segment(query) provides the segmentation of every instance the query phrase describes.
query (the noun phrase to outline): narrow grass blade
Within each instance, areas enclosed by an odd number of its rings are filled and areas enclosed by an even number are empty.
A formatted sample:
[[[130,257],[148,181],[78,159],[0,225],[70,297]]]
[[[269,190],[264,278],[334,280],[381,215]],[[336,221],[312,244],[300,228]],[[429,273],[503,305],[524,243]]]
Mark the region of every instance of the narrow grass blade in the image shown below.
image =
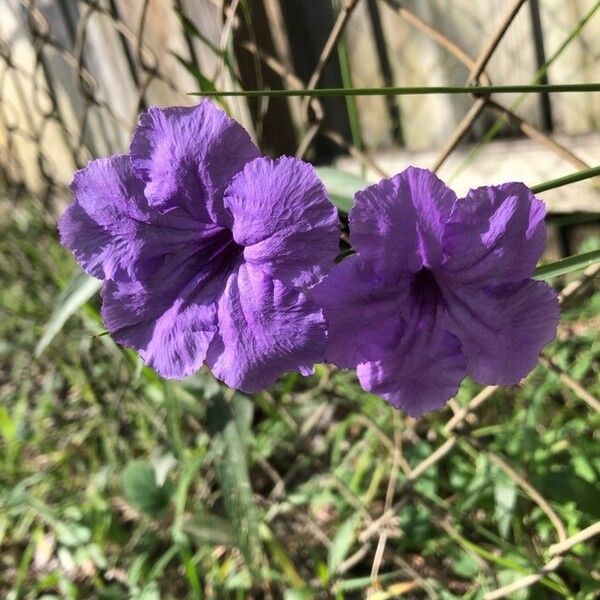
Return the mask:
[[[352,67],[349,54],[348,47],[345,37],[341,35],[337,44],[337,52],[339,61],[342,84],[345,88],[354,88],[353,84]],[[364,147],[360,122],[360,118],[355,98],[351,97],[345,97],[352,140],[353,145],[361,151]],[[333,0],[333,9],[339,12],[341,8],[341,4],[340,0]]]
[[[58,299],[57,304],[46,325],[44,332],[37,345],[35,351],[35,356],[40,356],[63,327],[67,320],[99,290],[102,282],[82,272],[78,272],[71,280],[64,291]]]
[[[194,77],[203,93],[211,93],[217,91],[214,82],[205,76],[197,66],[195,63],[186,59],[175,53],[173,53],[174,58]],[[231,114],[231,110],[226,100],[222,98],[217,97],[216,100],[224,109],[229,114]]]
[[[247,565],[255,580],[259,580],[262,561],[262,547],[259,535],[259,526],[258,511],[253,498],[247,458],[247,442],[249,437],[248,400],[240,395],[234,396],[231,402],[226,401],[222,393],[218,393],[211,399],[207,412],[208,427],[212,435],[213,446],[219,457],[218,469],[225,510]]]
[[[541,280],[546,280],[575,271],[584,269],[593,264],[600,262],[600,249],[572,256],[544,265],[538,267],[535,272],[534,277]]]
[[[544,182],[535,186],[531,187],[531,191],[535,194],[550,190],[577,182],[597,176],[600,176],[600,166],[587,169],[565,176]]]
[[[360,514],[354,514],[340,526],[333,539],[332,544],[329,550],[328,559],[328,568],[330,577],[334,575],[341,564],[348,554],[356,538],[357,529],[361,518]]]
[[[219,97],[239,96],[244,97],[288,97],[292,96],[317,97],[362,96],[403,96],[426,95],[456,95],[467,94],[479,96],[488,96],[492,94],[527,93],[565,93],[600,92],[600,83],[578,83],[574,84],[527,84],[505,85],[475,86],[423,86],[399,87],[347,88],[318,88],[310,90],[304,89],[268,89],[189,92],[189,95],[201,95]]]
[[[175,12],[180,21],[180,22],[185,33],[194,38],[198,39],[202,42],[216,55],[222,58],[226,58],[226,54],[223,52],[203,34],[198,29],[194,23],[182,12],[175,7]]]
[[[284,547],[272,534],[264,524],[261,533],[265,543],[269,550],[270,557],[277,564],[288,581],[294,588],[300,589],[304,589],[307,585],[298,571],[293,560],[286,551]]]

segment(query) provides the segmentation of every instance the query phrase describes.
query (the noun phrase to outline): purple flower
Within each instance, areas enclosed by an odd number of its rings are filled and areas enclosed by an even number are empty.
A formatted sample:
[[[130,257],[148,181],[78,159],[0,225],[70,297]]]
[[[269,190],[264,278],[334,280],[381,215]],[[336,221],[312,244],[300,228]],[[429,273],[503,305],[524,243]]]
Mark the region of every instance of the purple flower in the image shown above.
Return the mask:
[[[308,375],[325,353],[326,330],[322,312],[306,294],[306,289],[320,280],[333,265],[339,238],[337,215],[312,167],[294,158],[263,158],[244,129],[207,100],[195,108],[152,108],[141,115],[128,154],[96,160],[75,175],[71,188],[76,199],[59,222],[61,241],[73,251],[79,263],[89,274],[104,280],[102,316],[115,341],[138,350],[146,364],[168,379],[190,375],[206,362],[215,375],[233,387],[252,392],[271,384],[280,374],[294,369]]]
[[[395,407],[415,416],[442,406],[455,393],[466,374],[483,384],[515,384],[535,366],[539,351],[555,336],[559,315],[556,293],[546,284],[530,279],[545,245],[544,205],[521,182],[473,189],[460,201],[453,191],[428,170],[412,168],[357,193],[349,216],[352,242],[357,254],[343,261],[310,293],[322,307],[329,324],[327,360],[343,367],[356,368],[363,389],[381,395]]]

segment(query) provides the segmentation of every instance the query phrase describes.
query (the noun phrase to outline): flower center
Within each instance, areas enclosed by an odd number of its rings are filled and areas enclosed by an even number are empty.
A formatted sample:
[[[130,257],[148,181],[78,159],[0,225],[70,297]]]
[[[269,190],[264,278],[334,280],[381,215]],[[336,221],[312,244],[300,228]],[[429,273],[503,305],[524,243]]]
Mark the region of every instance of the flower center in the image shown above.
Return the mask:
[[[203,245],[202,251],[202,255],[206,257],[212,266],[218,266],[224,269],[233,265],[241,256],[243,252],[243,247],[236,243],[233,237],[232,231],[226,228],[216,227],[214,231],[208,237]]]
[[[422,302],[435,305],[441,297],[441,291],[438,285],[434,274],[430,269],[423,267],[414,275],[411,285],[411,291],[413,295],[421,299]]]

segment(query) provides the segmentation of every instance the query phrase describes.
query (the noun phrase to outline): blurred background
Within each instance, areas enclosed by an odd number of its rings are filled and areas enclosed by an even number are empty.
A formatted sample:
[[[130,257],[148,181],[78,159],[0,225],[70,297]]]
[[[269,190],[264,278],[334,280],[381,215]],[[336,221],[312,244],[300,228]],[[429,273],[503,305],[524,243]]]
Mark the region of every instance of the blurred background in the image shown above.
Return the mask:
[[[594,83],[600,81],[600,2],[589,0],[137,0],[0,0],[0,597],[5,598],[289,598],[600,598],[600,430],[600,295],[597,266],[551,282],[562,292],[563,318],[557,335],[526,382],[512,388],[483,388],[468,380],[447,407],[416,422],[362,391],[351,374],[320,366],[313,378],[286,375],[270,390],[250,398],[223,388],[204,370],[181,383],[163,381],[103,332],[97,282],[79,273],[72,256],[57,243],[56,219],[69,200],[67,187],[74,171],[96,157],[126,151],[139,112],[152,105],[193,105],[199,101],[190,91],[544,83]],[[350,203],[354,189],[413,164],[434,169],[459,193],[480,185],[518,179],[532,185],[600,164],[600,93],[505,94],[484,98],[475,94],[304,98],[222,98],[215,100],[250,131],[264,153],[297,155],[316,164],[337,204]],[[540,193],[549,207],[546,261],[600,248],[600,193],[595,179]]]

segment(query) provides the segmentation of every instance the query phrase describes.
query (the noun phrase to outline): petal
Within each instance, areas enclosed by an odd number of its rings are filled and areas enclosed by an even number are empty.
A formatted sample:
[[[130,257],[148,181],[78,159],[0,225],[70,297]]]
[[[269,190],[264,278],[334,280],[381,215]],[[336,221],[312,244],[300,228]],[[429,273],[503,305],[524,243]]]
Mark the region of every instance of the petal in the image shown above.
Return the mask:
[[[545,240],[545,207],[542,201],[538,200],[523,183],[507,183],[497,186],[483,187],[470,191],[465,198],[457,202],[445,231],[444,248],[448,255],[444,270],[458,282],[484,282],[489,285],[520,281],[531,277],[544,248]]]
[[[148,261],[147,268],[142,279],[121,278],[117,281],[108,280],[104,282],[102,314],[107,327],[117,342],[136,349],[148,365],[152,367],[161,375],[168,378],[182,378],[196,371],[204,361],[208,347],[217,329],[217,302],[223,291],[227,276],[241,256],[241,251],[232,243],[230,233],[228,242],[222,231],[205,240],[201,245],[190,248],[187,253],[167,254]]]
[[[71,185],[74,201],[63,214],[58,225],[61,243],[71,249],[82,268],[91,275],[100,278],[113,277],[118,271],[130,269],[138,256],[143,244],[139,231],[149,219],[149,212],[143,192],[143,184],[132,173],[128,156],[118,155],[110,158],[91,161],[87,167],[77,172]]]
[[[339,228],[337,212],[311,165],[290,157],[283,157],[274,161],[268,158],[260,158],[248,164],[233,180],[226,193],[225,204],[233,216],[232,229],[235,241],[245,247],[244,256],[247,262],[257,267],[265,273],[290,285],[301,286],[316,283],[333,267],[339,244]]]
[[[216,328],[216,302],[209,295],[193,294],[186,298],[176,297],[167,302],[150,293],[138,281],[126,282],[117,282],[106,280],[103,287],[103,318],[114,339],[119,343],[137,350],[145,363],[165,378],[180,379],[191,374],[200,368],[204,361],[208,347],[215,334]]]
[[[375,360],[394,347],[400,337],[402,321],[400,317],[409,287],[403,280],[401,284],[387,285],[374,279],[372,274],[366,271],[357,256],[352,256],[339,263],[322,282],[310,290],[310,296],[323,311],[328,327],[328,334],[326,360],[341,367],[353,368],[362,362]]]
[[[249,161],[261,155],[244,128],[207,99],[195,107],[152,108],[140,115],[138,125],[134,133],[130,150],[134,171],[146,184],[145,194],[150,204],[162,211],[178,206],[186,209],[189,214],[202,221],[217,221],[224,225],[228,222],[222,204],[222,195],[231,178]]]
[[[298,370],[305,374],[311,373],[314,363],[323,360],[326,339],[325,324],[320,310],[303,294],[295,289],[286,287],[281,281],[272,279],[251,265],[243,263],[229,278],[218,308],[219,329],[209,348],[207,362],[215,376],[223,380],[227,385],[248,392],[256,392],[270,385],[285,372]]]
[[[448,399],[455,395],[466,372],[466,360],[461,350],[461,342],[448,330],[447,319],[442,306],[426,302],[424,298],[413,298],[405,322],[405,331],[397,347],[378,360],[360,364],[357,369],[359,380],[364,389],[380,395],[396,408],[401,409],[413,416],[419,416],[425,412],[442,407]]]
[[[543,282],[528,280],[484,289],[474,285],[450,286],[440,281],[452,325],[452,330],[460,339],[468,362],[467,371],[478,383],[505,385],[517,383],[533,369],[542,348],[554,338],[559,319],[559,307],[556,292]]]
[[[352,244],[366,264],[370,264],[375,272],[392,280],[402,271],[416,272],[423,266],[429,267],[439,265],[442,259],[442,242],[444,227],[456,200],[455,193],[431,172],[427,170],[410,167],[403,172],[369,187],[356,194],[355,204],[350,213],[349,218]]]

